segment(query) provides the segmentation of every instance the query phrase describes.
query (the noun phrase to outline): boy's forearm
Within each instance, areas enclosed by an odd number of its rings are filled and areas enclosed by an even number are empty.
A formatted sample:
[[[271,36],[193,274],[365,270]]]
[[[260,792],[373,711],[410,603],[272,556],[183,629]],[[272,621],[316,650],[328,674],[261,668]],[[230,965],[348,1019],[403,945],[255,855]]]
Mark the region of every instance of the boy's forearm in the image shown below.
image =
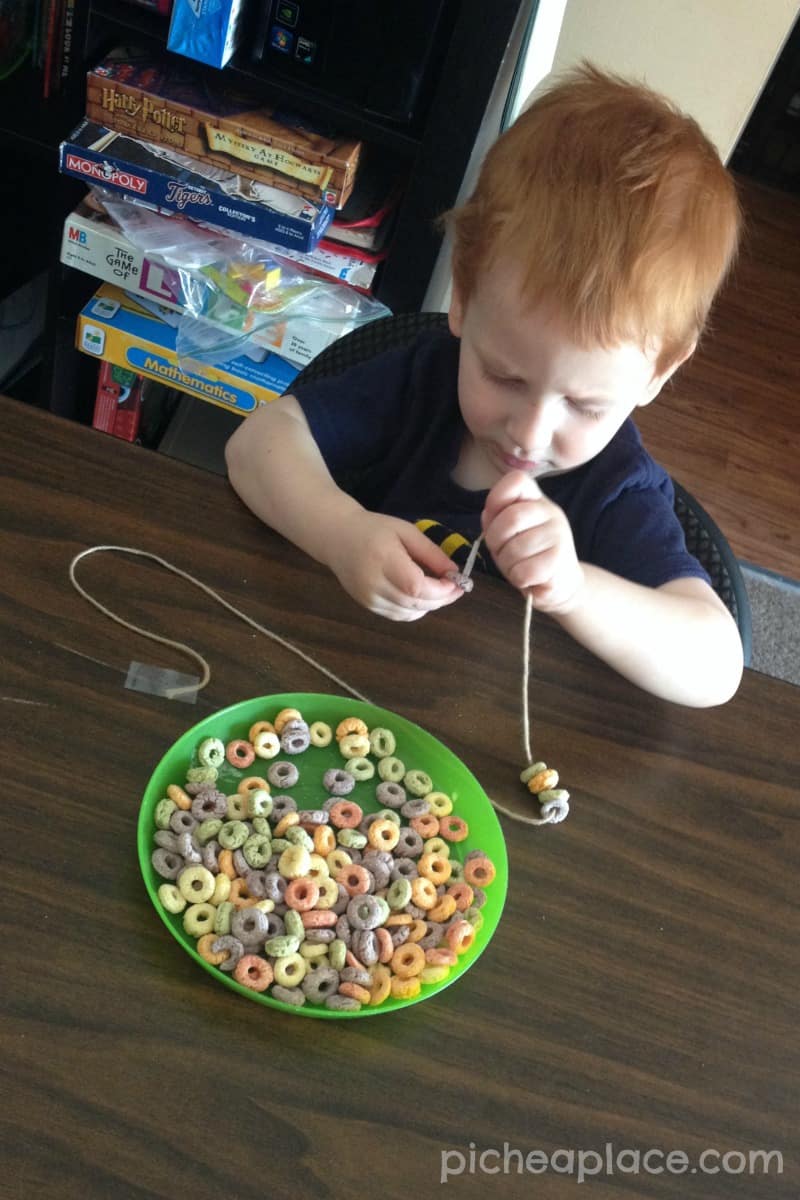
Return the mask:
[[[349,516],[361,511],[361,506],[336,485],[303,419],[277,407],[270,413],[269,406],[249,416],[226,445],[226,461],[231,485],[249,509],[264,522],[323,564],[330,565],[330,551],[336,543],[336,531]]]
[[[566,613],[552,613],[557,622],[578,641],[636,685],[664,699],[700,708],[726,702],[735,693],[741,677],[742,653],[740,637],[731,616],[713,598],[645,587],[593,566],[583,564],[585,583],[577,605]]]

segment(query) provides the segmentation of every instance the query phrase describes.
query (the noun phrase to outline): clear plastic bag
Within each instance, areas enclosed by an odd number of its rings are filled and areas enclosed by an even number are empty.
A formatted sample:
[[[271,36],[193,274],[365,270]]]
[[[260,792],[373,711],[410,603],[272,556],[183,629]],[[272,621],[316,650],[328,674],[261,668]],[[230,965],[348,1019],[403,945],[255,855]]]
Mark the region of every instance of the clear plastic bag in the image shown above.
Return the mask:
[[[178,275],[184,314],[177,324],[177,358],[218,363],[244,353],[258,358],[258,351],[275,352],[302,367],[322,349],[357,326],[390,314],[388,307],[346,285],[321,278],[281,253],[279,247],[257,241],[247,242],[188,220],[128,203],[96,188],[97,197],[128,240],[150,259],[160,262]]]

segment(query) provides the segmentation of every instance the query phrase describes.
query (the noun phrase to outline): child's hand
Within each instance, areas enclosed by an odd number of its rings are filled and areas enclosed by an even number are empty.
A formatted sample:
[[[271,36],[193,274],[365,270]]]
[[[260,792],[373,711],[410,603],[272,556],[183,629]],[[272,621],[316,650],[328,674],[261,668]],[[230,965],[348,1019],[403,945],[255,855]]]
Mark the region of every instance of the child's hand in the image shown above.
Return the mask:
[[[537,483],[523,472],[515,471],[502,477],[489,493],[482,517],[485,541],[499,570],[513,585],[531,597],[537,610],[552,612],[567,612],[573,607],[583,586],[583,570],[578,560],[569,523],[562,509],[544,496]]]
[[[410,522],[364,510],[348,518],[336,537],[336,543],[327,557],[328,563],[344,589],[359,603],[374,613],[394,620],[411,621],[460,598],[463,590],[450,580],[438,577],[455,568],[447,555]]]

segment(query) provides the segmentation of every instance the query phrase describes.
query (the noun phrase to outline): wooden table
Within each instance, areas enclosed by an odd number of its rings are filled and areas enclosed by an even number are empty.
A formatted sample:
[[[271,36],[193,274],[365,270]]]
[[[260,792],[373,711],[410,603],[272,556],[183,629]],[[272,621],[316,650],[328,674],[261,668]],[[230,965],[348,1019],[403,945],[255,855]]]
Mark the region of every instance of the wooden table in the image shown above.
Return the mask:
[[[573,798],[567,822],[537,831],[503,818],[510,862],[508,904],[493,941],[469,973],[433,999],[394,1014],[347,1022],[304,1020],[245,1001],[201,971],[162,927],[143,887],[134,846],[137,814],[145,782],[165,749],[195,720],[238,699],[290,690],[335,691],[313,668],[259,636],[184,582],[149,563],[103,554],[82,563],[81,580],[102,600],[134,622],[196,646],[210,661],[214,677],[193,707],[124,688],[131,659],[191,671],[191,662],[104,619],[70,587],[67,568],[74,554],[97,543],[124,544],[160,554],[319,659],[378,703],[418,722],[455,750],[499,802],[530,812],[519,784],[519,668],[522,604],[507,585],[485,579],[458,605],[409,626],[385,622],[356,608],[321,569],[265,529],[242,507],[224,480],[6,400],[0,400],[3,795],[3,1157],[0,1196],[73,1198],[429,1197],[441,1192],[467,1196],[794,1198],[798,1193],[797,904],[800,690],[748,672],[736,699],[719,710],[693,711],[653,700],[611,673],[544,620],[536,621],[531,688],[535,749],[560,769]],[[777,1151],[765,1175],[746,1166],[752,1151]]]

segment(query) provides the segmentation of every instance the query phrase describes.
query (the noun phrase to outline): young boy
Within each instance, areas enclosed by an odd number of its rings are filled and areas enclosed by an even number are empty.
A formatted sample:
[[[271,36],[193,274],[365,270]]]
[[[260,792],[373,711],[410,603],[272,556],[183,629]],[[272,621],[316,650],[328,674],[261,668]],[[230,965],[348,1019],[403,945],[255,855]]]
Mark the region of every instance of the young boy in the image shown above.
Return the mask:
[[[347,592],[366,608],[395,620],[413,620],[460,598],[447,551],[485,534],[482,557],[580,642],[637,685],[665,699],[696,706],[720,704],[735,694],[742,672],[742,649],[735,623],[684,543],[668,475],[644,451],[630,414],[650,402],[695,348],[715,293],[735,254],[741,217],[732,181],[697,124],[651,91],[583,65],[542,94],[489,151],[472,197],[449,217],[453,231],[453,291],[448,330],[422,335],[412,347],[380,356],[335,378],[319,380],[256,411],[230,439],[226,453],[231,483],[252,512],[331,569]],[[431,527],[452,532],[440,547],[422,531]]]

